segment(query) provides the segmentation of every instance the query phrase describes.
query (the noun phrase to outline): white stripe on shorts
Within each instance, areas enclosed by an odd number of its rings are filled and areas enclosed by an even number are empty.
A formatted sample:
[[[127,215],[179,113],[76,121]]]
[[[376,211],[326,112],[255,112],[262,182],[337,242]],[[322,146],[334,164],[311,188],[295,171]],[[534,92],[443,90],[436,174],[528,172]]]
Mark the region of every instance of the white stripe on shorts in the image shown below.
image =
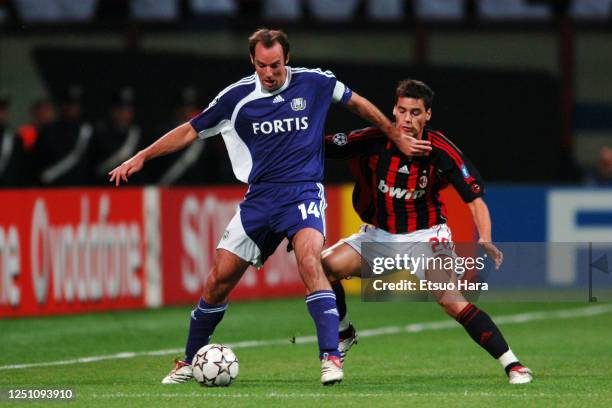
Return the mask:
[[[318,188],[319,188],[319,193],[318,195],[320,199],[319,206],[319,211],[321,215],[322,219],[323,227],[323,234],[325,238],[326,236],[326,228],[325,211],[327,207],[327,203],[326,203],[324,186],[320,183],[316,183]]]

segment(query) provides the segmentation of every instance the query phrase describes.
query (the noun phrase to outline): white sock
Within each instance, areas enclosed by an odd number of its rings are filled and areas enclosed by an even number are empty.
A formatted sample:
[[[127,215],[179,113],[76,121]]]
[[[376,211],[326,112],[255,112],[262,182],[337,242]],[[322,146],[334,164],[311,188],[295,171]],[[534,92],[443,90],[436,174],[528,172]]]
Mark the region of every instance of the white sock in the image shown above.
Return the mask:
[[[503,368],[514,362],[518,362],[519,361],[517,357],[515,355],[509,347],[508,351],[501,355],[497,360],[499,361]]]
[[[350,326],[350,320],[347,312],[345,316],[339,323],[339,332],[341,332],[348,329]]]

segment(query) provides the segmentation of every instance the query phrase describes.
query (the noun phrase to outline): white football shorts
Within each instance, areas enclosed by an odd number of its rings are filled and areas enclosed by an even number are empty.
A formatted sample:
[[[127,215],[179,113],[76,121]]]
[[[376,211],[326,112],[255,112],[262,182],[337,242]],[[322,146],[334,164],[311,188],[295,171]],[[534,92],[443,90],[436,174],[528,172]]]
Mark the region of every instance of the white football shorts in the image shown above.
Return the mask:
[[[360,232],[340,240],[350,246],[361,255],[364,260],[372,267],[375,258],[395,258],[398,254],[402,256],[406,255],[415,260],[419,258],[426,260],[441,256],[457,257],[455,252],[450,228],[445,224],[436,225],[431,228],[403,234],[393,234],[368,224],[361,225]],[[413,268],[417,277],[421,280],[425,279],[426,262],[413,262]],[[361,251],[363,242],[376,243],[376,245],[368,245],[368,249],[365,254]],[[456,273],[459,277],[463,274]]]

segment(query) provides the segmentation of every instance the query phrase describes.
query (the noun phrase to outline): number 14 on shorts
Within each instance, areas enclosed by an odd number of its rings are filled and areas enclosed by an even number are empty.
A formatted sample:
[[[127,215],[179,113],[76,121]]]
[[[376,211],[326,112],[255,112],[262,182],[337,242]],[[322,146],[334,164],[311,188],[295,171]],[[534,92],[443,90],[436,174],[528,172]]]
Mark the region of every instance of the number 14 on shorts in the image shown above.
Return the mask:
[[[303,221],[307,219],[308,215],[313,215],[317,218],[320,218],[320,212],[315,202],[310,202],[307,210],[306,203],[303,203],[298,205],[298,209],[300,210],[302,217]]]

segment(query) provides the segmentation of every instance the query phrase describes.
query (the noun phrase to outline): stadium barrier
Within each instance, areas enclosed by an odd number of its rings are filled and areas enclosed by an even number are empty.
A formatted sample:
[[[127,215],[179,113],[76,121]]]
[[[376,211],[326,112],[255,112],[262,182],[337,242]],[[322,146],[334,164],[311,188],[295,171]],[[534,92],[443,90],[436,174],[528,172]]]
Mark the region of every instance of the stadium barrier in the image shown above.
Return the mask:
[[[193,304],[197,299],[212,263],[214,249],[245,192],[245,186],[211,188],[155,188],[32,190],[0,190],[0,318],[7,317],[62,314],[109,310],[143,308],[179,304]],[[487,200],[492,214],[495,240],[510,242],[579,241],[610,241],[612,237],[612,189],[563,189],[513,186],[488,188]],[[232,300],[300,296],[305,292],[298,274],[293,254],[287,253],[285,241],[260,271],[250,267],[232,295]],[[327,190],[328,207],[326,214],[328,245],[357,231],[360,223],[351,206],[351,186],[329,186]],[[450,225],[456,242],[472,242],[475,232],[469,210],[452,188],[442,191],[448,207]],[[549,262],[548,280],[571,279],[558,274],[568,272],[568,268],[554,268],[555,262]],[[348,293],[359,293],[359,281],[347,281]],[[562,261],[567,265],[580,254],[569,251]]]
[[[142,308],[195,303],[212,263],[215,248],[245,192],[244,186],[212,188],[155,188],[32,190],[6,190],[0,192],[0,200],[3,210],[0,214],[0,318],[7,317],[64,314],[109,310]],[[232,294],[232,300],[298,296],[305,294],[293,254],[288,253],[285,241],[270,258],[263,269],[249,268]],[[331,243],[358,230],[360,223],[351,206],[351,186],[332,186],[327,189],[327,242]],[[349,293],[357,293],[359,289],[357,281],[347,287]],[[448,198],[456,207],[457,195],[451,193]],[[460,224],[466,217],[454,217]]]
[[[114,191],[90,189],[3,191],[0,195],[1,206],[0,219],[0,317],[60,314],[119,309],[147,307],[147,288],[145,257],[146,239],[143,190],[125,189]]]
[[[12,190],[0,191],[0,200],[3,210],[0,215],[0,318],[7,317],[64,314],[108,310],[145,308],[176,304],[193,304],[200,295],[202,285],[212,264],[215,248],[245,192],[245,187],[238,187],[164,189],[156,187],[111,189]],[[232,300],[297,296],[304,295],[304,288],[298,275],[294,255],[287,252],[284,241],[262,269],[249,268],[232,294]],[[331,204],[327,211],[329,243],[339,239],[338,211],[341,205]],[[332,186],[327,193],[327,199],[336,203],[340,188]]]

